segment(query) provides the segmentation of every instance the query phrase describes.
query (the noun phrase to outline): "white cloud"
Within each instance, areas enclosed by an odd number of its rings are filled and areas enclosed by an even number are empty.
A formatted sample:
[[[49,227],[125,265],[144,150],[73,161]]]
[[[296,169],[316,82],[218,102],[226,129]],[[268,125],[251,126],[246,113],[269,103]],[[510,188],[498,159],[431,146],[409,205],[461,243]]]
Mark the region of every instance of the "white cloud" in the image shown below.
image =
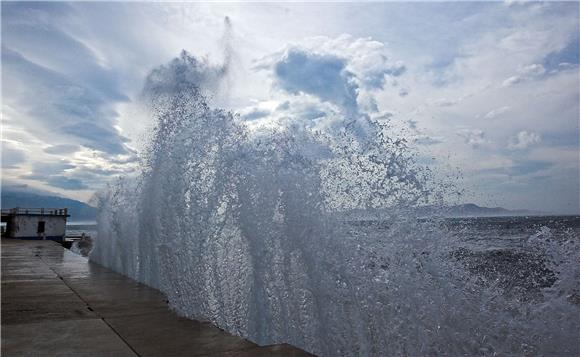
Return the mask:
[[[501,86],[506,87],[511,86],[520,83],[524,81],[533,80],[538,78],[546,74],[546,70],[543,65],[539,64],[529,64],[531,65],[525,66],[518,70],[518,74],[510,77],[503,82]]]
[[[359,114],[361,108],[373,111],[378,111],[373,95],[374,91],[390,91],[384,85],[390,82],[391,86],[399,86],[397,79],[407,71],[403,62],[391,60],[391,55],[384,43],[367,38],[357,38],[347,35],[342,35],[336,38],[331,38],[320,36],[305,39],[299,43],[287,47],[283,52],[270,55],[257,62],[256,69],[272,71],[274,83],[281,89],[292,94],[302,93],[312,95],[322,100],[331,102],[345,109],[345,113],[350,116]],[[410,93],[408,87],[392,91],[401,97],[405,97]]]
[[[514,136],[509,139],[508,148],[512,150],[519,150],[526,149],[531,146],[537,144],[541,142],[541,136],[534,132],[523,130],[525,131],[521,131]]]
[[[485,132],[479,129],[462,129],[457,131],[457,135],[463,138],[465,143],[469,145],[474,148],[477,148],[484,144],[489,142],[485,137]]]
[[[391,53],[384,43],[368,38],[358,38],[348,35],[342,35],[335,38],[322,37],[322,36],[311,38],[304,41],[304,46],[315,53],[319,52],[338,57],[347,59],[346,69],[351,73],[355,74],[357,83],[361,87],[368,89],[383,89],[389,78],[393,81],[398,77],[405,73],[407,69],[404,63],[400,60],[393,60]]]
[[[503,106],[492,110],[485,115],[484,118],[487,119],[493,119],[509,111],[511,107],[507,106]]]
[[[276,84],[282,89],[292,94],[305,93],[319,98],[323,101],[328,101],[345,108],[346,114],[350,115],[358,113],[357,92],[358,87],[354,81],[354,75],[346,69],[347,60],[333,55],[313,53],[299,49],[291,48],[278,60],[274,63],[272,67]]]
[[[442,107],[446,107],[453,106],[459,103],[461,101],[458,99],[451,99],[442,98],[435,100],[431,101],[431,104],[435,106]]]

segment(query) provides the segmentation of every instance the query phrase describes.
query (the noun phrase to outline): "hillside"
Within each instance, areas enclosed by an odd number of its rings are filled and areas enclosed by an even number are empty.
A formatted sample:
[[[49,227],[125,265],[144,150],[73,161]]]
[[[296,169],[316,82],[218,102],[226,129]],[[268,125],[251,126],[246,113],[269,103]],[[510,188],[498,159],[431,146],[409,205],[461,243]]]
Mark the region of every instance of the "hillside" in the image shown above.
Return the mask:
[[[59,208],[68,208],[70,216],[69,221],[95,221],[97,209],[82,202],[76,200],[54,196],[43,195],[32,193],[13,191],[9,191],[5,192],[4,189],[1,194],[1,205],[2,209],[18,207],[36,207]]]
[[[545,215],[548,213],[522,209],[512,210],[501,207],[485,207],[470,203],[465,204],[455,205],[445,207],[435,206],[423,206],[410,209],[409,213],[417,217],[440,216],[451,218],[458,217],[493,217],[510,216]],[[345,212],[339,213],[338,216],[348,219],[358,220],[372,219],[376,219],[376,217],[388,217],[390,209],[377,209],[368,211],[360,209],[356,209]]]
[[[509,216],[532,215],[540,215],[546,213],[534,211],[521,209],[516,210],[512,210],[501,207],[484,207],[480,206],[470,203],[466,204],[463,204],[450,207],[447,215],[460,217],[465,216],[477,216],[481,217],[492,216]]]

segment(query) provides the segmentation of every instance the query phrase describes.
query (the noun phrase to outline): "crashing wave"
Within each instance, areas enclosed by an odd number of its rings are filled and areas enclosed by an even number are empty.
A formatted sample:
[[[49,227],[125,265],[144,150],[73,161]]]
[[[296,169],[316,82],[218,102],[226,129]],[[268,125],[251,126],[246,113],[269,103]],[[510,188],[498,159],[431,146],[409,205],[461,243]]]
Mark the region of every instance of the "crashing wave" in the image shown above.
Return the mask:
[[[250,131],[235,113],[212,107],[211,99],[227,76],[228,66],[213,66],[184,52],[178,58],[154,70],[147,78],[143,95],[157,123],[146,150],[139,176],[120,179],[99,194],[98,238],[91,259],[165,292],[172,308],[183,316],[210,321],[226,330],[262,344],[290,343],[322,356],[430,355],[545,354],[554,353],[553,344],[541,343],[539,336],[551,336],[544,326],[561,322],[578,308],[562,302],[545,306],[530,317],[527,305],[516,305],[496,294],[490,287],[471,283],[467,271],[448,253],[458,247],[439,227],[436,219],[419,220],[413,213],[413,207],[431,202],[439,196],[428,170],[418,165],[405,141],[392,133],[388,121],[365,116],[346,118],[328,131],[293,125]],[[383,213],[381,230],[371,225],[356,229],[344,217],[354,210],[371,211],[380,207]],[[573,341],[559,338],[559,348],[577,349]]]

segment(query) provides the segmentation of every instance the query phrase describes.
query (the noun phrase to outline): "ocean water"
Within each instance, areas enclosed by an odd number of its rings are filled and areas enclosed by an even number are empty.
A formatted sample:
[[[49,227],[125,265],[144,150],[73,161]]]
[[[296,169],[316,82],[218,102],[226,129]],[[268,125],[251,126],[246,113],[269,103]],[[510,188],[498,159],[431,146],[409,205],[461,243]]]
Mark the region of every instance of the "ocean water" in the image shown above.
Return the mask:
[[[580,279],[578,266],[580,262],[578,252],[580,248],[580,216],[504,216],[495,217],[444,218],[440,223],[441,228],[455,243],[450,255],[454,259],[465,269],[469,276],[480,284],[494,287],[505,296],[526,301],[544,301],[544,293],[559,283],[561,278],[570,280],[571,285],[566,299],[580,307]],[[565,264],[569,264],[570,271],[560,272],[567,269]]]
[[[420,165],[413,150],[387,119],[354,112],[326,123],[285,120],[268,127],[250,126],[237,115],[216,105],[229,71],[229,62],[216,66],[185,53],[149,73],[143,92],[143,104],[156,124],[142,153],[142,168],[136,175],[120,178],[98,193],[97,239],[89,258],[166,293],[171,308],[185,317],[210,321],[223,329],[261,344],[289,343],[321,356],[476,355],[527,356],[580,355],[580,309],[578,303],[580,260],[578,217],[478,218],[447,219],[434,213],[426,218],[420,214],[422,206],[438,207],[445,213],[446,197],[457,197],[454,182],[437,179],[428,167]]]
[[[93,243],[97,236],[97,227],[96,222],[68,222],[66,226],[66,235],[71,236],[80,236],[84,234],[86,238],[82,240],[73,242],[70,248],[71,251],[82,256],[88,257],[93,248]]]
[[[83,233],[93,238],[95,238],[97,234],[97,227],[96,222],[68,222],[66,228],[66,235],[82,235]]]

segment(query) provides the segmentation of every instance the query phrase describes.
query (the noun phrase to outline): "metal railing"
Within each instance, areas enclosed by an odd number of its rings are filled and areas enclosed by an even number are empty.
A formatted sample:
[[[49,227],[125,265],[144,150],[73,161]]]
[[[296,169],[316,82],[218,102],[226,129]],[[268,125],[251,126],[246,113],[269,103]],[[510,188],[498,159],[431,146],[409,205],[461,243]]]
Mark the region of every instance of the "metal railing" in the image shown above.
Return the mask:
[[[21,208],[17,207],[17,208],[6,209],[2,209],[1,212],[2,215],[36,215],[57,216],[68,216],[68,208]]]

